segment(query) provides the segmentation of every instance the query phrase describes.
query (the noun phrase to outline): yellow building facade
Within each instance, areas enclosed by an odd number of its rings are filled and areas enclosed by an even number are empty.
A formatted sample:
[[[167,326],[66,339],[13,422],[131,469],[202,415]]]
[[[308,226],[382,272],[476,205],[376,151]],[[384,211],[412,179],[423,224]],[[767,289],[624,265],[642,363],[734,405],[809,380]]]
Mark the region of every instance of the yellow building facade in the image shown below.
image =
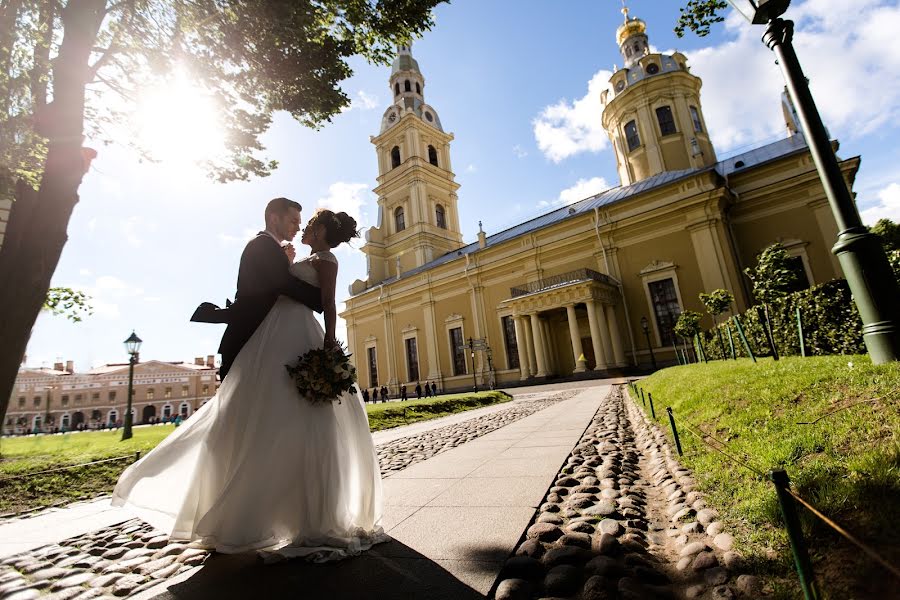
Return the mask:
[[[362,387],[388,386],[393,394],[402,386],[433,380],[441,390],[470,389],[474,385],[512,385],[556,378],[602,376],[651,363],[648,340],[657,361],[675,363],[673,324],[683,310],[703,311],[698,295],[721,287],[735,294],[737,312],[753,304],[744,271],[763,248],[777,241],[788,249],[800,278],[809,286],[843,276],[830,249],[838,232],[801,131],[788,101],[783,100],[788,137],[722,161],[717,159],[704,119],[700,97],[701,79],[691,74],[684,54],[651,54],[644,21],[627,17],[616,38],[624,60],[603,96],[602,122],[611,139],[621,185],[492,235],[479,230],[477,242],[464,245],[459,227],[457,190],[449,156],[452,134],[446,134],[434,108],[424,101],[424,79],[409,47],[401,48],[389,79],[395,102],[386,110],[380,133],[372,138],[378,157],[378,224],[366,233],[367,278],[353,282],[343,314]],[[857,157],[840,162],[851,186],[861,160]],[[483,341],[481,348],[467,346],[469,339]]]

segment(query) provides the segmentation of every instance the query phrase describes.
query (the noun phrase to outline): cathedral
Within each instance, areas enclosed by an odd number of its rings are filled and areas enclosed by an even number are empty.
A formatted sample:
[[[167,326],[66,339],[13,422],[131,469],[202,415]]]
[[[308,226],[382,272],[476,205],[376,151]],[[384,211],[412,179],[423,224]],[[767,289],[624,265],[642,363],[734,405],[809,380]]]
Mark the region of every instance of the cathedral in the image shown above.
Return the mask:
[[[479,230],[477,242],[464,244],[459,224],[459,189],[451,165],[451,133],[446,132],[436,109],[425,101],[425,79],[409,47],[400,47],[389,81],[393,102],[384,113],[379,134],[371,138],[378,158],[378,223],[366,232],[367,278],[353,282],[343,314],[362,387],[387,386],[394,394],[400,386],[431,380],[444,391],[534,383],[556,378],[608,376],[629,368],[675,363],[673,326],[682,310],[704,311],[697,295],[723,287],[734,294],[738,313],[753,304],[744,271],[763,248],[777,241],[785,246],[805,287],[843,276],[831,248],[838,230],[789,98],[781,97],[787,131],[785,139],[718,161],[703,114],[700,79],[691,73],[686,55],[652,53],[644,21],[626,15],[625,22],[615,31],[624,66],[612,75],[597,111],[615,154],[620,185],[492,235]],[[851,187],[861,159],[854,157],[839,163]]]

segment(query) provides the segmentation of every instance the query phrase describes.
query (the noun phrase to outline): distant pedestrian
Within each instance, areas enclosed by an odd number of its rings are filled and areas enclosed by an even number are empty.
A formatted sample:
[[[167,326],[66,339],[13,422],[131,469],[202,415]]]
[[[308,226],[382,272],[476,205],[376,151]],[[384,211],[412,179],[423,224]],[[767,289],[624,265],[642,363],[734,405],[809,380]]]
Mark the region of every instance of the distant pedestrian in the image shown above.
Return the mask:
[[[381,399],[382,403],[387,402],[388,396],[388,390],[386,386],[382,386],[381,391]]]
[[[407,386],[403,384],[400,391],[400,395],[401,401],[406,401],[407,399]]]
[[[370,398],[368,390],[364,388],[362,392],[362,397],[364,401],[364,403],[368,403]]]
[[[371,394],[371,399],[373,403],[373,404],[378,402],[379,394],[378,389],[377,387],[373,387]]]
[[[437,387],[435,382],[433,382],[432,381],[431,386],[432,397],[436,398],[437,394]]]
[[[427,380],[424,386],[424,395],[426,399],[430,397],[431,394],[430,385],[428,381]]]
[[[415,388],[417,399],[421,399],[422,397],[422,389],[421,385],[418,381]]]

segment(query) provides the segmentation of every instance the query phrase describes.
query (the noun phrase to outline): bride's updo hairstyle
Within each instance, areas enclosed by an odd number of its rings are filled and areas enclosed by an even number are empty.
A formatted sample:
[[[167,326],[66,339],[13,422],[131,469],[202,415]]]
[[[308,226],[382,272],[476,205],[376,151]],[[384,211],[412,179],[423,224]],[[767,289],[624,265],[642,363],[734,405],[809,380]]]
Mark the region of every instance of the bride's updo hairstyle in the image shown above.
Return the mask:
[[[325,228],[325,238],[330,247],[334,248],[343,243],[348,242],[354,238],[359,237],[359,233],[356,222],[352,217],[345,212],[334,213],[333,211],[326,209],[319,209],[313,216],[309,225],[323,225]]]

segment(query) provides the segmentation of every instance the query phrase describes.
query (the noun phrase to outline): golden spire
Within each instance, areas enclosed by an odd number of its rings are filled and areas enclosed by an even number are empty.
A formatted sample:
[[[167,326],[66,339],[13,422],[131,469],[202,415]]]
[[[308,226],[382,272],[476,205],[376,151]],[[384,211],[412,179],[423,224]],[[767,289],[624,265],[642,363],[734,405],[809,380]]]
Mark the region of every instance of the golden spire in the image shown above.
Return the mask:
[[[622,7],[621,11],[624,16],[624,23],[617,29],[617,41],[620,46],[623,42],[623,41],[632,35],[639,34],[644,34],[646,30],[646,25],[641,19],[629,17],[629,10],[626,4],[626,0],[622,0]]]
[[[625,21],[627,24],[629,10],[626,4],[626,0],[622,0],[622,7],[621,11],[624,16]]]

